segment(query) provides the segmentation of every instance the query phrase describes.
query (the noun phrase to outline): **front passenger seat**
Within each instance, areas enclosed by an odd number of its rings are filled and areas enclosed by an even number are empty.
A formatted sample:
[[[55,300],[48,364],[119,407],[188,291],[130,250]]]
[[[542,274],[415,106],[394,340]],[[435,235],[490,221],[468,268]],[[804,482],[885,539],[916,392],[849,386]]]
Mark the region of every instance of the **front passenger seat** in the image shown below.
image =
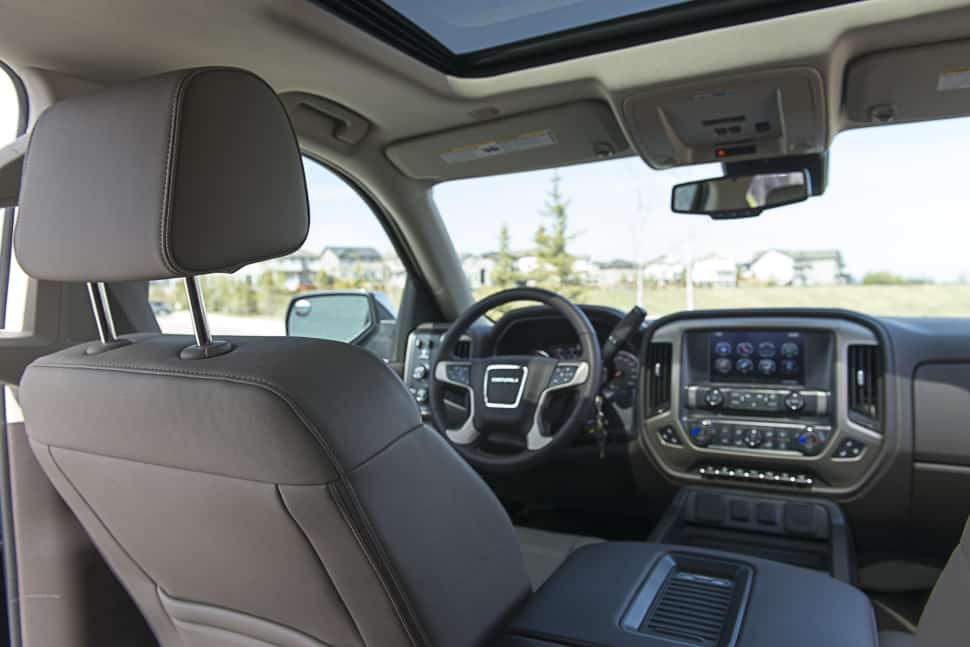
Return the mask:
[[[35,126],[25,163],[15,242],[18,259],[29,275],[46,280],[96,282],[185,278],[195,309],[196,337],[147,334],[115,339],[97,283],[89,283],[103,342],[82,344],[34,361],[23,375],[20,392],[30,443],[46,473],[135,600],[162,646],[280,645],[289,647],[481,645],[532,592],[514,529],[495,496],[435,431],[423,424],[413,399],[395,374],[371,353],[345,344],[310,339],[239,337],[213,342],[208,334],[194,276],[214,272],[232,272],[251,262],[283,255],[300,248],[308,232],[308,207],[300,152],[286,113],[271,88],[252,74],[223,67],[169,73],[64,101],[46,111]]]
[[[923,612],[915,635],[894,631],[880,632],[880,647],[944,647],[970,644],[970,520],[968,520],[959,543],[942,572],[931,593]]]

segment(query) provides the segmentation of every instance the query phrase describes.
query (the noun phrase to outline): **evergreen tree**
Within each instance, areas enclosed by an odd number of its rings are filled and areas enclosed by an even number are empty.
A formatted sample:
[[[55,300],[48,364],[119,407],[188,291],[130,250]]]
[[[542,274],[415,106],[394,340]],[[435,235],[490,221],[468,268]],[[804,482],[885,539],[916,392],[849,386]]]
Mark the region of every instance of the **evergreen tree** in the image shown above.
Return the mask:
[[[494,286],[499,289],[505,289],[517,286],[521,279],[516,269],[515,258],[510,249],[510,237],[507,225],[503,224],[500,230],[499,238],[498,251],[495,259],[495,263],[491,273],[491,280]]]
[[[540,226],[534,237],[538,266],[531,277],[537,285],[554,289],[570,299],[578,299],[583,292],[581,276],[574,269],[576,257],[568,252],[567,245],[573,237],[568,230],[568,201],[560,190],[561,179],[557,171],[553,176],[552,183],[542,215],[551,221],[548,227],[544,225]]]

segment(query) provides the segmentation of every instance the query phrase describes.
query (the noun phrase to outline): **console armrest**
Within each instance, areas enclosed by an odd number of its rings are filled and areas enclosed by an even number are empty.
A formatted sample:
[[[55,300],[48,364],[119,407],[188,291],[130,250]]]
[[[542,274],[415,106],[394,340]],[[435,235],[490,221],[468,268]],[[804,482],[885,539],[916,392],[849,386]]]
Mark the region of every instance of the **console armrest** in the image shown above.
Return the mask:
[[[724,647],[878,647],[878,637],[872,607],[863,592],[823,574],[779,563],[718,551],[659,544],[614,542],[591,545],[578,549],[537,592],[507,626],[507,645],[610,645],[614,647],[670,647],[672,636],[662,634],[679,628],[689,632],[706,626],[708,637],[674,643]],[[711,610],[723,609],[724,629],[710,639]],[[665,593],[669,588],[687,585],[688,593],[673,591],[669,596]],[[657,611],[660,598],[672,599],[665,609]],[[704,600],[705,590],[711,592],[711,600]],[[651,619],[671,620],[672,624]]]

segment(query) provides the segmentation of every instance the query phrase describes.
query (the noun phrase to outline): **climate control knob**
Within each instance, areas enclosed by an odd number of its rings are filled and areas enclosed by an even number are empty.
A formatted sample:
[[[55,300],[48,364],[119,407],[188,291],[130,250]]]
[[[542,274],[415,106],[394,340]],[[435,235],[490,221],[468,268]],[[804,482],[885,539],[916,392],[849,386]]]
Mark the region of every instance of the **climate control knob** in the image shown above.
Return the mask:
[[[714,426],[707,422],[696,424],[690,430],[691,438],[695,444],[701,447],[706,447],[714,439],[715,433]]]
[[[416,380],[421,380],[426,378],[428,374],[429,370],[427,365],[421,364],[415,367],[412,372],[412,378]]]
[[[715,388],[708,391],[705,396],[705,401],[708,407],[715,408],[719,407],[724,401],[724,397],[721,391]]]
[[[798,391],[792,391],[785,397],[784,402],[785,405],[790,411],[795,412],[800,411],[805,405],[804,397]]]
[[[798,438],[798,447],[804,453],[810,455],[816,454],[823,446],[827,438],[825,434],[811,426],[807,426]]]

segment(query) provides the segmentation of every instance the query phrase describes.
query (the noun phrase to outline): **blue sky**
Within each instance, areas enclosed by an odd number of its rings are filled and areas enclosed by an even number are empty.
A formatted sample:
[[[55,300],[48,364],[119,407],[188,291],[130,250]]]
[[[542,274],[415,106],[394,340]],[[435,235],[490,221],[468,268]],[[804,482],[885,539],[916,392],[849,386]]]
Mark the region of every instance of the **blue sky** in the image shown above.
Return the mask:
[[[570,201],[571,226],[576,235],[571,251],[601,260],[650,258],[666,253],[698,257],[714,251],[742,261],[758,250],[773,247],[796,249],[840,249],[850,273],[858,277],[868,271],[887,270],[908,276],[947,281],[970,277],[970,178],[961,145],[970,141],[970,118],[863,129],[838,134],[832,147],[829,186],[825,195],[800,204],[765,212],[760,218],[741,221],[714,222],[704,217],[672,214],[668,210],[670,186],[678,182],[721,174],[718,166],[696,167],[657,172],[636,157],[561,169],[562,189]],[[434,197],[459,253],[494,250],[501,224],[508,224],[514,248],[530,247],[552,174],[551,170],[446,183],[435,188]],[[311,163],[306,170],[313,217],[308,245],[317,249],[327,245],[368,245],[390,250],[385,234],[358,196],[327,170]],[[0,74],[0,145],[14,138],[16,103],[10,81]]]

